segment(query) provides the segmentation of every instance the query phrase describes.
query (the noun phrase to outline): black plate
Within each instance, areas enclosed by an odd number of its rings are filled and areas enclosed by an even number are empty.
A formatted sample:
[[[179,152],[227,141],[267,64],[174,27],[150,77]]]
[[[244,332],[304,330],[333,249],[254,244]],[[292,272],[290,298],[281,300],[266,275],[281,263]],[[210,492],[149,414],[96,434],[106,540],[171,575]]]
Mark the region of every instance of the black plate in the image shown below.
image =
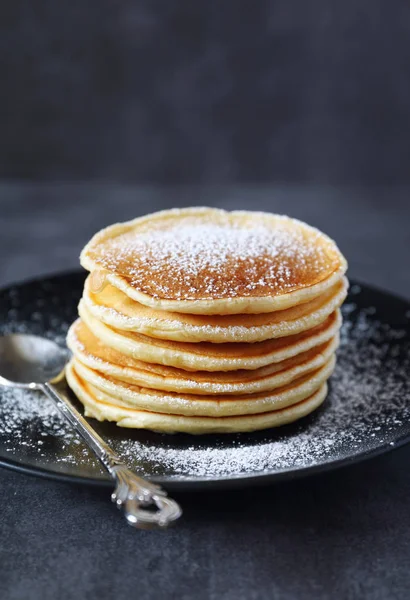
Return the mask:
[[[382,453],[410,440],[410,303],[386,293],[365,286],[352,283],[348,299],[344,307],[344,324],[336,371],[332,378],[329,396],[321,409],[294,425],[252,434],[194,436],[184,435],[165,435],[149,432],[124,430],[113,424],[92,421],[93,426],[133,468],[170,488],[197,488],[203,486],[233,486],[289,478],[330,469]],[[37,475],[91,484],[110,485],[110,481],[97,461],[55,411],[47,398],[33,392],[0,389],[0,464]],[[13,286],[0,292],[0,333],[30,332],[47,336],[63,344],[68,325],[75,319],[85,277],[84,272],[75,272]]]

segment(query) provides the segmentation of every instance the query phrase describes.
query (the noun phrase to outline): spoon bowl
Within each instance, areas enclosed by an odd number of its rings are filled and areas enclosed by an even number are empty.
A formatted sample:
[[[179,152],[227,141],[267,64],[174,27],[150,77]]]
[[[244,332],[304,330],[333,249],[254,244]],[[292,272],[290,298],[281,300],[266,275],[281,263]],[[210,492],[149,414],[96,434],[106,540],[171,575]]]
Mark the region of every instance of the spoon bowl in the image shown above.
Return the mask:
[[[55,380],[62,372],[70,356],[69,351],[62,348],[54,342],[42,337],[23,334],[13,334],[0,337],[0,384],[9,386],[25,388],[38,388],[47,382]]]

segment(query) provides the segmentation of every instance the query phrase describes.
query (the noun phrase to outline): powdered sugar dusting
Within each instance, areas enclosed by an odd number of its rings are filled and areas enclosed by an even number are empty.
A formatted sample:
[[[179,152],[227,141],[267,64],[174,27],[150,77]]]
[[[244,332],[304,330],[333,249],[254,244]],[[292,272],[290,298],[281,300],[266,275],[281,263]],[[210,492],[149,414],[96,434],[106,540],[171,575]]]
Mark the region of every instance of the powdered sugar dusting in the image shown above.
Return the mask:
[[[301,423],[290,427],[284,435],[280,430],[267,436],[262,432],[253,436],[237,436],[227,444],[222,440],[199,448],[196,443],[183,448],[174,447],[172,443],[153,448],[148,444],[120,442],[121,451],[130,461],[137,452],[140,459],[150,462],[150,471],[160,474],[165,469],[181,476],[212,477],[256,473],[266,470],[278,471],[306,467],[331,460],[336,456],[350,455],[395,440],[397,433],[410,417],[410,384],[408,378],[410,363],[410,343],[401,343],[406,334],[405,330],[395,330],[378,321],[370,321],[368,316],[374,312],[371,306],[368,311],[361,311],[355,321],[348,320],[344,323],[337,367],[331,381],[331,390],[323,408],[310,418]],[[354,305],[345,305],[345,315],[355,310]]]
[[[156,298],[192,300],[200,298],[225,298],[241,296],[265,296],[279,294],[326,278],[333,270],[335,266],[319,241],[320,233],[313,230],[309,237],[300,229],[287,226],[279,223],[274,229],[262,225],[246,228],[232,222],[217,224],[197,221],[191,218],[182,220],[168,229],[129,232],[108,240],[90,251],[92,257],[99,267],[126,277],[133,287]]]

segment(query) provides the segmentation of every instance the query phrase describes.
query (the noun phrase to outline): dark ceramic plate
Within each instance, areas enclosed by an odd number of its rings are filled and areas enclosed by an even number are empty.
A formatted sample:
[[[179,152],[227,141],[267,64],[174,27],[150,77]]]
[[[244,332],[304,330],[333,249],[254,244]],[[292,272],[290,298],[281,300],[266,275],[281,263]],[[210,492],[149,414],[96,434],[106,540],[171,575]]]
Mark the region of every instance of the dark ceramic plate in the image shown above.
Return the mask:
[[[312,415],[293,425],[251,434],[212,436],[167,435],[122,429],[113,424],[92,421],[93,426],[134,469],[170,488],[191,489],[207,486],[238,486],[284,479],[331,469],[385,452],[410,440],[410,303],[384,292],[352,283],[348,299],[343,309],[344,323],[336,371],[332,378],[328,397],[322,408]],[[0,389],[0,465],[37,475],[90,484],[111,485],[104,470],[55,411],[48,400],[34,392]],[[75,319],[85,277],[83,272],[75,272],[13,286],[0,292],[0,334],[18,331],[45,335],[63,344],[68,325]]]

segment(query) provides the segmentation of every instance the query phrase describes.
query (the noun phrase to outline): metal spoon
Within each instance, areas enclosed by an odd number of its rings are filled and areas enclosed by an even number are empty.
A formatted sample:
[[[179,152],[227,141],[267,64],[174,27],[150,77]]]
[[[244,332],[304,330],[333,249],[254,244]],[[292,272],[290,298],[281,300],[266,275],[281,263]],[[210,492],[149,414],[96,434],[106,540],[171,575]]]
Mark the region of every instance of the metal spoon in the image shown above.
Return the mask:
[[[111,497],[119,509],[123,507],[128,524],[138,528],[148,528],[165,527],[180,517],[182,512],[178,504],[168,496],[159,486],[145,480],[133,473],[109,447],[71,403],[67,395],[61,394],[53,384],[64,379],[64,369],[69,357],[68,352],[50,340],[38,336],[14,334],[0,337],[0,385],[19,388],[41,390],[52,400],[60,412],[64,415],[105,467],[116,483],[116,487]]]

